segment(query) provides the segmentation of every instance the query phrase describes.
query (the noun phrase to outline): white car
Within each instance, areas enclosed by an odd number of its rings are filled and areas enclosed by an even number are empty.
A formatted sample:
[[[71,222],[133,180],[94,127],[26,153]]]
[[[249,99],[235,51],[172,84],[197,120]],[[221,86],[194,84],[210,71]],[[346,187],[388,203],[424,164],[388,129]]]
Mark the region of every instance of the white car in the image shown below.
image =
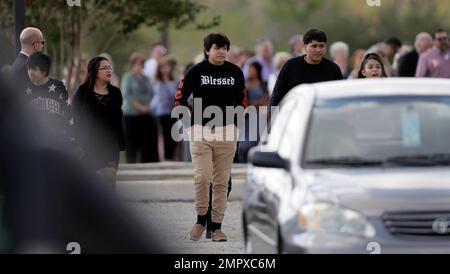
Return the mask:
[[[389,78],[389,79],[338,81],[298,86],[288,93],[281,103],[281,109],[272,126],[270,135],[250,152],[250,161],[244,195],[243,224],[247,253],[450,253],[450,80],[406,78]]]

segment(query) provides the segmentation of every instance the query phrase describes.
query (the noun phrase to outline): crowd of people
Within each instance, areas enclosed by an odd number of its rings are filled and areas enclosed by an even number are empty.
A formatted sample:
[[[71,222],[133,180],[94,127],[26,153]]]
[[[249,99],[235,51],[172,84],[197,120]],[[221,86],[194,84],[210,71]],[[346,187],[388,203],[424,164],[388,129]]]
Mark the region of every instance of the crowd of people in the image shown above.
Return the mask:
[[[157,162],[163,160],[173,160],[190,161],[190,156],[188,144],[175,142],[171,136],[172,126],[177,120],[171,117],[171,111],[174,107],[174,97],[178,84],[187,68],[204,60],[203,54],[197,55],[192,62],[178,69],[176,58],[168,54],[168,50],[164,44],[158,42],[151,46],[148,58],[138,53],[133,53],[130,57],[130,70],[120,78],[114,73],[112,57],[106,53],[98,54],[109,62],[111,66],[109,83],[113,86],[120,88],[123,99],[123,121],[126,144],[125,161],[129,163],[144,162]],[[342,78],[331,77],[330,79],[351,79],[375,77],[450,77],[449,55],[448,51],[449,43],[447,32],[439,28],[433,35],[423,32],[417,34],[414,45],[405,45],[396,36],[375,44],[367,49],[355,49],[350,57],[350,46],[342,41],[333,42],[329,47],[329,59],[321,57],[319,67],[331,60],[339,67]],[[275,52],[273,40],[264,37],[257,40],[254,51],[233,45],[228,51],[226,60],[242,69],[250,105],[258,108],[259,125],[246,124],[246,129],[260,131],[266,126],[267,114],[261,106],[276,105],[287,90],[300,83],[321,81],[324,72],[315,66],[308,66],[308,62],[295,65],[296,61],[302,61],[299,56],[305,55],[308,48],[303,35],[298,34],[291,37],[288,42],[290,52]],[[45,44],[44,36],[40,30],[33,28],[27,28],[21,34],[22,50],[10,68],[10,73],[15,77],[28,74],[26,63],[27,57],[33,53],[43,51]],[[259,141],[244,139],[240,140],[237,161],[246,162],[248,150]],[[80,61],[79,82],[84,83],[86,79],[89,59],[84,56]],[[288,67],[294,67],[290,70],[296,72],[300,69],[304,69],[300,76],[290,82]],[[30,77],[24,77],[24,81],[18,81],[23,85],[30,84]],[[70,90],[78,90],[74,85],[77,80],[67,84]],[[322,53],[318,53],[325,57],[327,50],[325,45]],[[277,88],[275,84],[280,77],[283,79]],[[280,73],[286,62],[290,64],[284,68],[285,73]],[[322,36],[321,41],[326,43]]]
[[[231,121],[209,128],[208,119],[194,120],[184,125],[191,137],[198,133],[206,138],[187,142],[176,142],[172,135],[173,125],[179,121],[171,115],[174,107],[183,106],[191,109],[193,119],[195,114],[192,100],[203,99],[202,112],[209,106],[216,106],[223,110],[230,106],[255,107],[259,120],[255,125],[245,116],[244,124],[248,131],[255,130],[259,132],[266,127],[271,114],[270,109],[279,105],[285,95],[294,87],[301,84],[346,79],[392,77],[427,77],[450,78],[450,64],[449,39],[446,31],[439,29],[431,35],[425,32],[419,33],[413,46],[405,45],[397,38],[393,37],[375,44],[368,49],[356,49],[350,58],[350,46],[341,40],[330,45],[330,59],[326,58],[328,37],[322,30],[312,29],[302,35],[295,35],[289,41],[290,52],[275,52],[273,43],[268,37],[257,40],[255,52],[232,45],[227,36],[221,33],[211,33],[204,38],[203,53],[177,71],[177,59],[169,54],[166,46],[160,43],[152,45],[148,59],[138,53],[133,53],[129,59],[129,71],[120,78],[115,75],[111,55],[102,54],[84,62],[80,71],[81,84],[72,97],[68,95],[65,83],[50,77],[51,59],[43,52],[45,43],[43,32],[36,28],[25,28],[20,36],[22,49],[8,72],[18,91],[31,108],[55,125],[55,133],[64,140],[71,153],[89,164],[89,168],[113,188],[120,159],[119,152],[125,149],[126,163],[157,162],[163,160],[192,160],[195,171],[195,182],[197,221],[190,234],[191,240],[199,240],[209,222],[209,236],[215,241],[226,241],[226,237],[221,228],[231,184],[230,172],[233,161],[246,162],[249,149],[257,144],[260,136],[253,140],[246,137],[229,141],[207,140],[210,136],[222,135],[231,131],[235,137],[236,124]]]

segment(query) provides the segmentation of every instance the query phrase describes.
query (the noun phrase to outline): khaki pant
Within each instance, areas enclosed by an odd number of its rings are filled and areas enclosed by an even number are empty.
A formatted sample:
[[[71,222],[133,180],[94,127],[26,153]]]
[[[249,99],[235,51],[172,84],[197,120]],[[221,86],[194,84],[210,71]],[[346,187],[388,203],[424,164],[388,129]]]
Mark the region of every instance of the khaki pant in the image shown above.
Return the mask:
[[[195,206],[198,215],[206,215],[208,210],[209,202],[209,190],[210,184],[212,181],[212,221],[216,223],[222,223],[227,205],[227,198],[228,182],[230,175],[237,142],[237,131],[234,126],[225,128],[217,128],[213,130],[195,124],[191,129],[191,133],[198,134],[203,134],[202,140],[195,138],[190,143],[190,150],[195,172],[195,184],[196,201]],[[235,130],[235,140],[225,142],[223,138],[212,138],[217,134],[221,135],[226,130]]]

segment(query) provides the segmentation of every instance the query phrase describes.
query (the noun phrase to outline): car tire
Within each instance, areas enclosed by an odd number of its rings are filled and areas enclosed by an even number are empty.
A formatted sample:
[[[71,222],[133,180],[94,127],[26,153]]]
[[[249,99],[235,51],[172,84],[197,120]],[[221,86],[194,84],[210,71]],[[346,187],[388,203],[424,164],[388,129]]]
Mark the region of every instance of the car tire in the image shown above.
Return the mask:
[[[277,254],[283,254],[284,252],[283,244],[283,240],[281,234],[280,226],[278,224],[277,227]]]
[[[242,224],[243,232],[245,247],[245,253],[248,254],[253,254],[252,243],[250,242],[249,231],[247,228],[247,222],[245,217],[245,213],[243,213],[242,216]]]

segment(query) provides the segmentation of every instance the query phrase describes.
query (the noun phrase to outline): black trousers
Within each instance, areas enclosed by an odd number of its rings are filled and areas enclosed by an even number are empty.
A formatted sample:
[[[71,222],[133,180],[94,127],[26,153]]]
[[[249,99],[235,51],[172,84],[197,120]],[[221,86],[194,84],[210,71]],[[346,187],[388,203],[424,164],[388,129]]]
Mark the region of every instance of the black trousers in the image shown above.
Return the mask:
[[[164,155],[165,159],[169,160],[173,160],[175,159],[175,155],[174,154],[177,144],[173,139],[171,135],[171,130],[173,126],[177,121],[177,119],[173,118],[169,115],[165,115],[163,116],[159,116],[159,119],[160,127],[162,130],[163,137],[164,141]]]
[[[152,115],[140,115],[136,116],[124,116],[124,123],[126,142],[126,153],[127,163],[137,163],[137,152],[141,151],[141,157],[140,162],[159,162],[158,145],[158,138],[157,125]]]

